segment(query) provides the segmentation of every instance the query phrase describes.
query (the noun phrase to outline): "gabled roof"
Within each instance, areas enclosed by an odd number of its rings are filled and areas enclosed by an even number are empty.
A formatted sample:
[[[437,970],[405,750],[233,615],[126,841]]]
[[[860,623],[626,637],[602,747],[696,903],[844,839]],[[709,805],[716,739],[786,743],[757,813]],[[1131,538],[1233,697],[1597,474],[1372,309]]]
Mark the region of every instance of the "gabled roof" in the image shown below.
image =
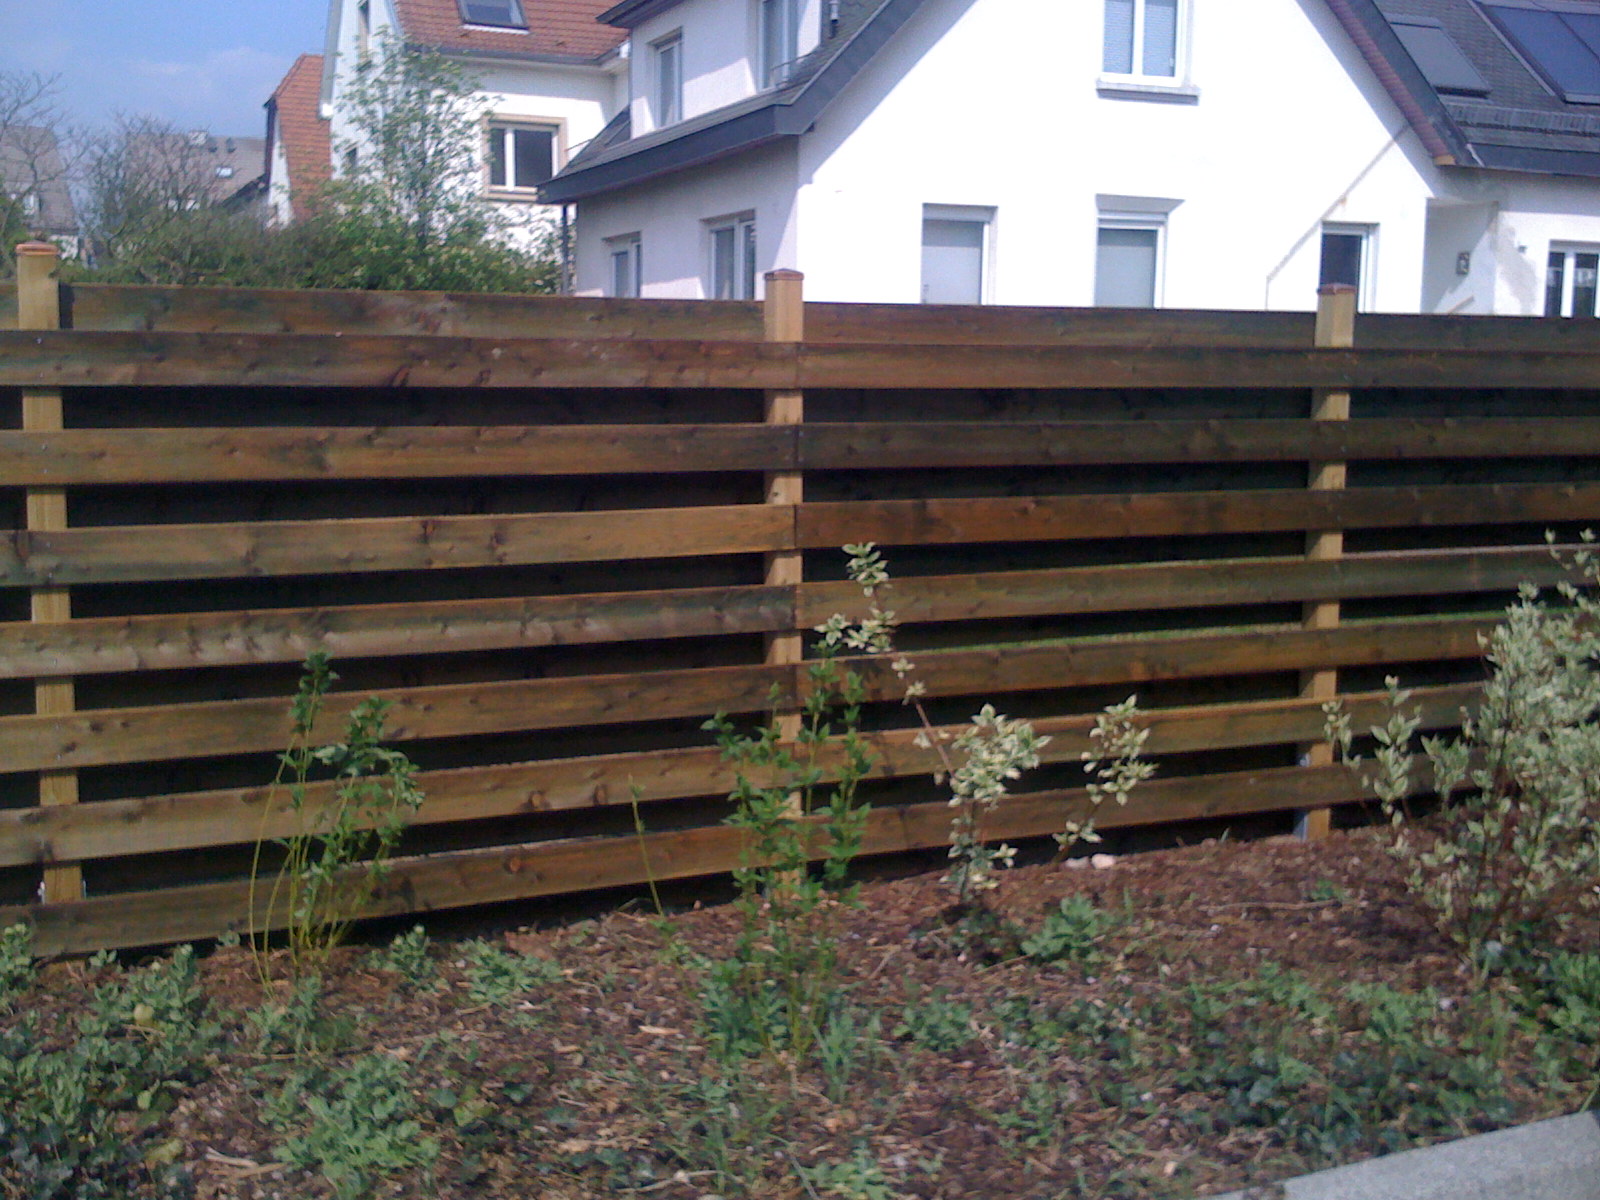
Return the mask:
[[[1600,104],[1572,103],[1547,85],[1533,65],[1491,21],[1475,0],[1326,0],[1436,160],[1447,165],[1600,178]],[[1589,0],[1555,0],[1550,9],[1584,12],[1600,18],[1600,4]],[[1540,7],[1539,0],[1511,0],[1515,6]]]
[[[540,188],[541,198],[550,203],[566,202],[708,162],[804,133],[843,89],[918,9],[923,0],[838,0],[838,17],[817,48],[796,62],[784,85],[669,127],[633,138],[628,110],[624,110],[552,180]],[[667,7],[679,0],[632,0],[606,12],[612,20],[635,20],[637,2]]]
[[[409,43],[430,46],[446,53],[546,61],[592,62],[612,54],[626,38],[625,32],[602,25],[597,19],[611,5],[603,0],[522,0],[521,6],[528,25],[525,30],[468,25],[457,0],[393,0],[402,38]]]
[[[268,140],[282,146],[288,177],[286,183],[295,219],[306,217],[308,198],[331,177],[331,145],[330,122],[319,115],[320,82],[323,62],[322,55],[301,54],[268,100]],[[269,145],[267,168],[270,177],[273,157]]]

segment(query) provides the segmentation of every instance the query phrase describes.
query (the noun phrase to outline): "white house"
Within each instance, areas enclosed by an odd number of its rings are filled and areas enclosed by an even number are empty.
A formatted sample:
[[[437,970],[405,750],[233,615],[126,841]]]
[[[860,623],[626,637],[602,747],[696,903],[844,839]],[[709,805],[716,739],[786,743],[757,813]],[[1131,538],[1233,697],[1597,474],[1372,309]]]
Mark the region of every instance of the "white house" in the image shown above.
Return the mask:
[[[547,202],[576,205],[578,292],[669,297],[743,297],[758,294],[765,270],[801,269],[810,299],[1306,310],[1321,282],[1354,282],[1363,308],[1380,311],[1594,315],[1600,254],[1600,0],[621,0],[599,18],[627,32],[628,99],[605,129],[540,189]]]
[[[320,82],[319,116],[326,121],[336,169],[355,141],[342,97],[361,61],[386,39],[438,51],[467,67],[478,78],[486,117],[483,130],[483,186],[488,197],[536,214],[553,215],[560,210],[540,208],[537,191],[605,126],[627,101],[626,35],[595,20],[608,5],[598,0],[331,0]]]

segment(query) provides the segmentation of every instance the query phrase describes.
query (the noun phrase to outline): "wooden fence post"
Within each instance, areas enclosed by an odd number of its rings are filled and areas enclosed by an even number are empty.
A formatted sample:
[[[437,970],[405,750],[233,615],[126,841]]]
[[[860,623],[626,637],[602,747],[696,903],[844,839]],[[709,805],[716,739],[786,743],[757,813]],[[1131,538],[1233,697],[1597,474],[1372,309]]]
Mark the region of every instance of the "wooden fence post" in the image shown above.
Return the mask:
[[[1353,346],[1356,305],[1356,289],[1346,284],[1329,284],[1319,289],[1313,345],[1319,348],[1348,348]],[[1319,421],[1346,421],[1350,419],[1351,396],[1347,390],[1316,389],[1313,398],[1311,419]],[[1310,463],[1308,486],[1312,491],[1341,489],[1346,486],[1347,464],[1343,461],[1314,461]],[[1307,536],[1307,557],[1312,560],[1331,560],[1343,556],[1344,538],[1342,530],[1313,530]],[[1328,700],[1337,695],[1338,675],[1333,668],[1302,673],[1301,695],[1307,699]],[[1331,629],[1340,624],[1340,602],[1333,600],[1308,602],[1304,608],[1304,626],[1308,629]],[[1316,839],[1327,836],[1330,826],[1330,809],[1322,808],[1301,811],[1297,816],[1297,833],[1305,839]],[[1330,765],[1333,761],[1333,747],[1324,741],[1306,747],[1302,762],[1311,767]]]
[[[765,274],[764,339],[769,342],[800,342],[804,336],[803,276],[799,271],[780,269]],[[792,539],[795,549],[766,556],[765,584],[791,589],[791,611],[799,611],[798,587],[803,577],[803,556],[796,537]],[[800,390],[770,390],[765,393],[764,421],[770,425],[797,426],[804,421],[804,396]],[[766,663],[797,668],[804,658],[804,632],[797,628],[766,637]],[[790,506],[796,510],[803,498],[803,474],[798,471],[769,472],[765,478],[765,503]],[[798,737],[801,727],[801,715],[795,710],[774,714],[781,739],[791,741]],[[790,798],[795,815],[799,815],[800,799],[796,795]]]
[[[53,244],[29,241],[16,247],[18,329],[51,330],[60,328],[60,291],[55,275],[60,254]],[[58,531],[68,527],[65,488],[30,488],[26,495],[26,521],[29,532]],[[26,431],[54,431],[64,428],[62,393],[55,389],[23,389],[22,394],[22,428]],[[72,678],[40,678],[35,683],[35,709],[39,715],[62,716],[75,711],[75,690]],[[77,863],[45,867],[40,896],[47,903],[81,899],[83,892],[82,868]],[[70,594],[64,587],[35,588],[31,595],[31,621],[38,623],[61,623],[71,618]],[[39,799],[41,807],[76,804],[79,797],[77,772],[45,770],[40,772]]]

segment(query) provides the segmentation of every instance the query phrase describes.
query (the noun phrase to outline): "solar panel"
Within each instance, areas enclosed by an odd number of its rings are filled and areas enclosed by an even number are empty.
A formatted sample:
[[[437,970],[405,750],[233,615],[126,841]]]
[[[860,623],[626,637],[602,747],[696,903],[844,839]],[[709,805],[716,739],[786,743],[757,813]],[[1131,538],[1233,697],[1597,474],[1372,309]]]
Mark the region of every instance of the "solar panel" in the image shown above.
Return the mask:
[[[1395,18],[1392,24],[1403,45],[1430,84],[1439,91],[1452,94],[1481,97],[1489,94],[1489,85],[1447,32],[1435,22],[1419,19]]]
[[[1533,8],[1499,4],[1482,4],[1483,9],[1546,83],[1569,104],[1600,104],[1600,13],[1586,12],[1573,8]]]

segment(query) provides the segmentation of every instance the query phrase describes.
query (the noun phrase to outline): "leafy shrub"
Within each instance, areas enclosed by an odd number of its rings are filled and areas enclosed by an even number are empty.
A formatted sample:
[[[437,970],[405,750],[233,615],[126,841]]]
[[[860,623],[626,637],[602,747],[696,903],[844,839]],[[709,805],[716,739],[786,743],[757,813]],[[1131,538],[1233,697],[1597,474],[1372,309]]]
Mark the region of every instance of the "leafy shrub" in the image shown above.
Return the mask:
[[[1085,896],[1073,895],[1061,900],[1056,910],[1047,914],[1040,928],[1023,940],[1021,946],[1023,953],[1036,961],[1044,963],[1068,961],[1087,966],[1101,957],[1100,942],[1118,923],[1117,917],[1101,909]]]
[[[31,984],[34,973],[32,949],[33,937],[31,927],[18,923],[0,930],[0,1009],[4,1009]]]
[[[562,979],[560,967],[553,961],[532,955],[518,954],[483,939],[473,939],[462,944],[467,996],[475,1003],[503,1006]]]
[[[1600,732],[1600,603],[1592,589],[1558,584],[1561,603],[1553,603],[1528,584],[1484,644],[1490,671],[1477,711],[1463,711],[1460,737],[1422,739],[1443,807],[1426,832],[1409,819],[1405,801],[1412,788],[1412,739],[1420,721],[1396,679],[1387,680],[1389,716],[1374,729],[1376,771],[1367,777],[1392,825],[1392,850],[1403,864],[1408,886],[1427,906],[1439,927],[1479,970],[1491,967],[1510,949],[1525,950],[1541,945],[1576,912],[1600,900]],[[1350,720],[1335,701],[1326,706],[1329,739],[1338,745],[1346,762],[1356,764]],[[1566,561],[1592,585],[1600,580],[1600,562],[1586,533],[1584,545]]]

